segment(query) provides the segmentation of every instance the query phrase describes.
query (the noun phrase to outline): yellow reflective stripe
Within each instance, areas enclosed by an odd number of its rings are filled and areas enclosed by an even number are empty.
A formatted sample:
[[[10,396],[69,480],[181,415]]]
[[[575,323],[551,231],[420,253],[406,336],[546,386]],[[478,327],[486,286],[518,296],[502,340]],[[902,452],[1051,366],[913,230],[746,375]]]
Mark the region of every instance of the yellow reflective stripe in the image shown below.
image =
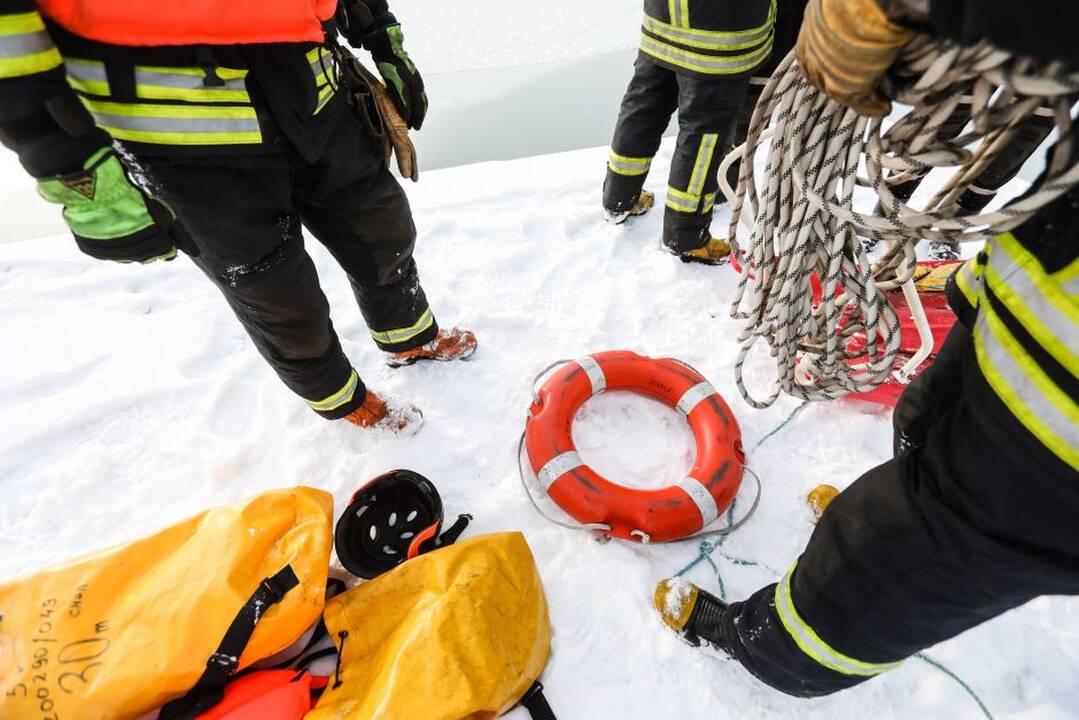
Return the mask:
[[[678,0],[668,0],[668,11],[670,23],[674,25],[680,25],[681,23],[679,12],[680,8]]]
[[[718,134],[704,134],[700,144],[687,191],[690,196],[699,196],[703,189],[718,139]]]
[[[1070,295],[1079,296],[1079,257],[1063,269],[1054,273],[1050,276],[1062,289],[1066,294]]]
[[[180,67],[135,66],[136,95],[141,99],[174,100],[189,102],[235,102],[250,103],[250,97],[246,88],[246,78],[249,72],[245,69],[223,68],[213,68],[216,75],[224,84],[220,86],[209,86],[205,85],[206,73],[202,68]]]
[[[44,23],[39,13],[32,11],[31,12],[9,15],[0,15],[0,37],[31,33],[44,30]]]
[[[310,407],[317,411],[327,412],[334,410],[351,401],[353,398],[359,382],[358,373],[353,369],[348,380],[342,388],[333,394],[321,400],[315,401],[309,400],[305,400]]]
[[[9,58],[0,58],[0,79],[24,76],[51,70],[62,65],[62,59],[56,47],[41,52]]]
[[[716,194],[714,191],[713,193],[709,193],[704,196],[704,203],[703,212],[711,211],[714,207],[716,198]]]
[[[621,175],[632,176],[644,175],[648,173],[652,159],[651,157],[639,158],[633,158],[620,155],[616,153],[612,150],[609,151],[609,159],[608,166],[611,171]]]
[[[790,584],[797,562],[795,563],[776,587],[774,600],[777,612],[784,627],[801,650],[819,664],[841,674],[859,676],[873,676],[898,667],[903,661],[888,663],[870,663],[857,660],[837,651],[829,645],[803,620],[795,609],[791,595]]]
[[[1073,468],[1079,470],[1079,406],[1048,377],[1011,334],[1000,318],[994,313],[991,304],[984,302],[975,329],[975,349],[980,369],[994,391],[1022,424],[1056,456]]]
[[[767,58],[772,48],[774,37],[771,33],[766,43],[752,52],[738,55],[708,55],[696,53],[671,45],[642,33],[640,50],[657,59],[685,69],[704,74],[718,75],[743,73],[753,69]]]
[[[973,258],[964,263],[956,275],[956,284],[968,302],[974,307],[978,307],[979,293],[977,287],[979,283],[979,275],[976,268],[978,263],[977,258]]]
[[[405,342],[419,335],[433,326],[434,322],[433,312],[428,307],[413,325],[405,328],[401,328],[382,331],[370,330],[374,339],[384,344],[393,344]]]
[[[685,192],[673,187],[668,187],[666,205],[669,208],[678,212],[682,212],[695,213],[699,207],[701,199],[699,195],[693,195]]]
[[[68,83],[75,89],[89,94],[109,96],[110,92],[104,62],[67,57],[64,61]]]
[[[130,104],[100,101],[83,97],[82,101],[94,116],[97,124],[118,139],[144,143],[186,145],[256,144],[262,142],[261,130],[254,107]]]
[[[1022,246],[1012,234],[1006,233],[997,237],[993,243],[1001,249],[993,253],[985,271],[985,280],[988,286],[1038,343],[1070,372],[1079,377],[1079,307],[1074,299],[1065,295],[1060,287],[1045,272],[1040,262]]]
[[[318,99],[317,100],[315,114],[318,114],[326,105],[333,96],[334,94],[334,87],[330,85],[324,85],[319,91]]]

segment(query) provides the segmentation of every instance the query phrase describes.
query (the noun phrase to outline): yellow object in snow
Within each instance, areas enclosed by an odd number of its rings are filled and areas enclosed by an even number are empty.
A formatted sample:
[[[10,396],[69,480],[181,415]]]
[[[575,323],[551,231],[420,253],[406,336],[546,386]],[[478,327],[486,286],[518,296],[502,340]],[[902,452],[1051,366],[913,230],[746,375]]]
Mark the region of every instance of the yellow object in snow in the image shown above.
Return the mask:
[[[819,519],[830,504],[840,492],[837,488],[827,484],[820,484],[807,495],[807,501],[815,517]]]
[[[948,280],[962,267],[963,263],[958,262],[936,265],[917,265],[913,277],[916,289],[920,292],[945,292]]]
[[[324,602],[329,555],[332,547],[332,497],[323,491],[300,487],[269,492],[239,504],[211,509],[142,540],[84,556],[67,564],[0,586],[0,718],[106,720],[138,717],[184,694],[199,680],[235,617],[264,581],[290,566],[300,584],[286,592],[280,601],[255,614],[259,619],[238,663],[240,668],[285,649],[319,618]]]
[[[372,720],[486,720],[496,717],[517,703],[542,672],[550,651],[550,628],[546,598],[530,549],[521,533],[483,535],[418,557],[327,602],[325,623],[339,651],[339,685],[333,681],[305,720],[337,720],[345,718]]]

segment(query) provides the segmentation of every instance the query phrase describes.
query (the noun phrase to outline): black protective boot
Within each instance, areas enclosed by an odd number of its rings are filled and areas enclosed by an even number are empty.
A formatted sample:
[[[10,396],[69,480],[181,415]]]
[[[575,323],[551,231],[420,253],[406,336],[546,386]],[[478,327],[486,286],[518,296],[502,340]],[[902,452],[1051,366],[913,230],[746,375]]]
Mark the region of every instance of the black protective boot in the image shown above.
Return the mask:
[[[726,652],[727,646],[724,624],[728,606],[725,602],[687,581],[680,578],[672,578],[658,583],[654,591],[653,604],[663,623],[678,634],[690,645],[697,646],[704,642]]]

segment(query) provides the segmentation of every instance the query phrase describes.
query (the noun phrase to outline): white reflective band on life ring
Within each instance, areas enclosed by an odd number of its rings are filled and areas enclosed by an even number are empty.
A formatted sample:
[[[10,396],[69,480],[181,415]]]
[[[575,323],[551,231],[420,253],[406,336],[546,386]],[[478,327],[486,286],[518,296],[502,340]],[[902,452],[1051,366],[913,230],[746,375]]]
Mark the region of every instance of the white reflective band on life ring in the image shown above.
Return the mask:
[[[687,390],[678,401],[676,408],[685,415],[688,416],[699,403],[717,392],[709,382],[701,382]]]
[[[553,458],[544,465],[537,475],[545,490],[548,491],[555,481],[564,474],[576,468],[585,465],[576,451],[567,451]]]
[[[605,391],[606,387],[606,378],[600,365],[590,356],[586,356],[576,361],[585,372],[590,380],[592,387],[592,394],[596,395]]]
[[[720,514],[714,498],[704,485],[698,480],[692,477],[686,477],[677,483],[678,487],[685,491],[697,507],[703,519],[702,529],[716,520]]]

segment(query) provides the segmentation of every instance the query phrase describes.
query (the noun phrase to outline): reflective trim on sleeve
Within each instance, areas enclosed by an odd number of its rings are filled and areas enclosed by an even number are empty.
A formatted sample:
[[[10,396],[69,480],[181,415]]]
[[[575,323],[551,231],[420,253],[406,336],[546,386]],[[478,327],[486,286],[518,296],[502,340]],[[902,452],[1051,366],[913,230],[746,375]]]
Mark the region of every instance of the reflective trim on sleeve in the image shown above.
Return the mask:
[[[422,312],[418,320],[412,326],[382,331],[371,330],[372,337],[377,341],[387,345],[401,343],[410,340],[434,326],[434,315],[429,307]]]
[[[788,571],[782,580],[776,587],[774,600],[776,609],[784,628],[802,651],[819,664],[841,674],[856,676],[873,676],[898,667],[903,661],[888,663],[870,663],[857,660],[837,651],[825,642],[800,616],[794,606],[791,594],[791,580],[797,565],[797,561]]]
[[[344,405],[352,400],[359,383],[359,376],[355,369],[353,369],[348,380],[342,388],[328,397],[318,401],[304,400],[313,410],[321,412],[327,412],[332,411]]]
[[[1065,294],[1075,297],[1079,297],[1079,257],[1065,268],[1051,275],[1052,279],[1061,289]]]
[[[620,155],[615,153],[613,149],[609,153],[608,167],[614,173],[627,176],[636,176],[648,174],[652,159],[651,157],[641,158],[633,158]]]
[[[536,475],[547,493],[551,486],[564,474],[584,465],[582,460],[576,451],[567,451],[556,456],[546,463]]]
[[[701,199],[699,195],[695,196],[672,187],[668,187],[666,205],[668,208],[677,212],[692,213],[696,213],[700,205]]]
[[[47,33],[40,15],[36,11],[11,15],[0,15],[0,78],[18,77],[47,71],[60,66],[63,61]]]
[[[1079,305],[1075,297],[1067,295],[1062,289],[1045,271],[1038,259],[1025,249],[1011,233],[1004,233],[993,240],[994,248],[984,274],[986,284],[1038,343],[1071,373],[1079,377]]]
[[[980,275],[982,269],[976,257],[965,262],[955,276],[957,286],[969,304],[976,308],[978,304],[980,289]]]
[[[715,75],[737,74],[748,72],[766,60],[772,50],[773,36],[770,32],[765,43],[753,51],[737,55],[709,55],[692,52],[666,43],[646,34],[642,34],[640,50],[648,55],[677,67],[704,74]]]
[[[975,349],[979,367],[991,387],[1018,420],[1043,444],[1058,457],[1074,469],[1079,470],[1079,405],[1049,378],[1011,333],[1001,319],[997,316],[989,302],[982,302],[974,333]]]
[[[708,526],[718,518],[719,510],[714,498],[701,481],[691,476],[678,481],[677,486],[687,494],[696,506],[702,517],[702,528]]]
[[[250,103],[251,99],[246,88],[246,79],[249,70],[218,67],[214,69],[217,76],[225,83],[220,86],[206,86],[205,81],[205,71],[200,68],[141,66],[135,66],[136,93],[140,99],[171,100],[179,100],[189,102],[233,102]]]
[[[83,97],[83,102],[90,111],[98,125],[120,140],[157,144],[194,145],[231,144],[256,144],[262,142],[262,135],[255,109],[251,107],[131,104],[99,101]]]
[[[580,367],[584,370],[590,381],[593,395],[600,394],[606,390],[606,378],[601,366],[590,356],[586,356],[576,361]]]

